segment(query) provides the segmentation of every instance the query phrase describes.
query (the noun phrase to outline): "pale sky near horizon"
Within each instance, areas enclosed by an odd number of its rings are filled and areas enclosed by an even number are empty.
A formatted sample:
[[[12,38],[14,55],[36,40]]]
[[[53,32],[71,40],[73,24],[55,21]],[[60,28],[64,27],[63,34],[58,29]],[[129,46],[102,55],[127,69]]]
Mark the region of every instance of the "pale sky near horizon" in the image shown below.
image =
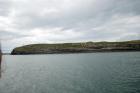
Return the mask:
[[[39,43],[57,43],[70,42],[93,41],[117,41],[132,40],[136,40],[140,39],[140,0],[0,0],[0,39],[2,43],[2,48],[4,52],[9,52],[15,47],[24,45],[28,44]]]

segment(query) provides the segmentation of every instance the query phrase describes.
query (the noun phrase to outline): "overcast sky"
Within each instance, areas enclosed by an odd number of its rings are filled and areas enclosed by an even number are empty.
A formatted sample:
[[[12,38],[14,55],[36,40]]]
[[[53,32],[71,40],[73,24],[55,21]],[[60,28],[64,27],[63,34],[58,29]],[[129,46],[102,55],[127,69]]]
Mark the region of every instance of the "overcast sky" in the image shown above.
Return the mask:
[[[140,39],[140,0],[0,0],[0,38],[2,43],[3,51],[10,51],[15,47],[28,44],[35,43],[57,43],[68,42],[91,41],[114,41],[133,40]]]

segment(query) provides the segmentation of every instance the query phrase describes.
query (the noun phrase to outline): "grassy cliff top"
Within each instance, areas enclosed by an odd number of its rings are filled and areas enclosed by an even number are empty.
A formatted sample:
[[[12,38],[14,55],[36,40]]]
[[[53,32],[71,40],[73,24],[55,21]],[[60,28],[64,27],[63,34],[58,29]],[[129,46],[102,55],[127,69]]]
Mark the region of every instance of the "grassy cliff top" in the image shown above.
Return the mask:
[[[132,41],[115,42],[108,42],[104,41],[102,42],[87,42],[71,43],[65,43],[49,44],[32,44],[19,47],[15,48],[12,52],[19,52],[21,53],[23,52],[26,53],[24,52],[33,53],[36,51],[41,51],[52,50],[56,50],[71,49],[76,49],[74,50],[79,49],[96,49],[111,48],[127,48],[140,49],[140,40],[134,40]]]

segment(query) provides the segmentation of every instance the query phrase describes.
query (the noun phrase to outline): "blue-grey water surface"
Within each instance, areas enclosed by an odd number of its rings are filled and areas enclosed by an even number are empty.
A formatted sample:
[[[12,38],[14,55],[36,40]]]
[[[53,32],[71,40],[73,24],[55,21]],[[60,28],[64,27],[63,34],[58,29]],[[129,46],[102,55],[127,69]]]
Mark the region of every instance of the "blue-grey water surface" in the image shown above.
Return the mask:
[[[100,53],[66,54],[62,54],[34,55],[4,55],[3,57],[2,70],[2,76],[0,79],[0,93],[140,93],[140,52],[117,52],[115,53]]]

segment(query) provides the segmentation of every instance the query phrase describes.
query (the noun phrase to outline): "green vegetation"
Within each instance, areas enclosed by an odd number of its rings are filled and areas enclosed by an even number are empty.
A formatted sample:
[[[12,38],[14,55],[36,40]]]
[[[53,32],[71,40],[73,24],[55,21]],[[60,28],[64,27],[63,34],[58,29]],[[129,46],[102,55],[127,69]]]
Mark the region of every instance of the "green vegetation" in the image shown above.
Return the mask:
[[[96,52],[113,51],[140,51],[140,40],[134,40],[132,41],[116,42],[87,42],[75,43],[71,43],[55,44],[33,44],[20,47],[18,47],[13,50],[11,54],[40,54],[57,53],[69,53],[86,52]]]

